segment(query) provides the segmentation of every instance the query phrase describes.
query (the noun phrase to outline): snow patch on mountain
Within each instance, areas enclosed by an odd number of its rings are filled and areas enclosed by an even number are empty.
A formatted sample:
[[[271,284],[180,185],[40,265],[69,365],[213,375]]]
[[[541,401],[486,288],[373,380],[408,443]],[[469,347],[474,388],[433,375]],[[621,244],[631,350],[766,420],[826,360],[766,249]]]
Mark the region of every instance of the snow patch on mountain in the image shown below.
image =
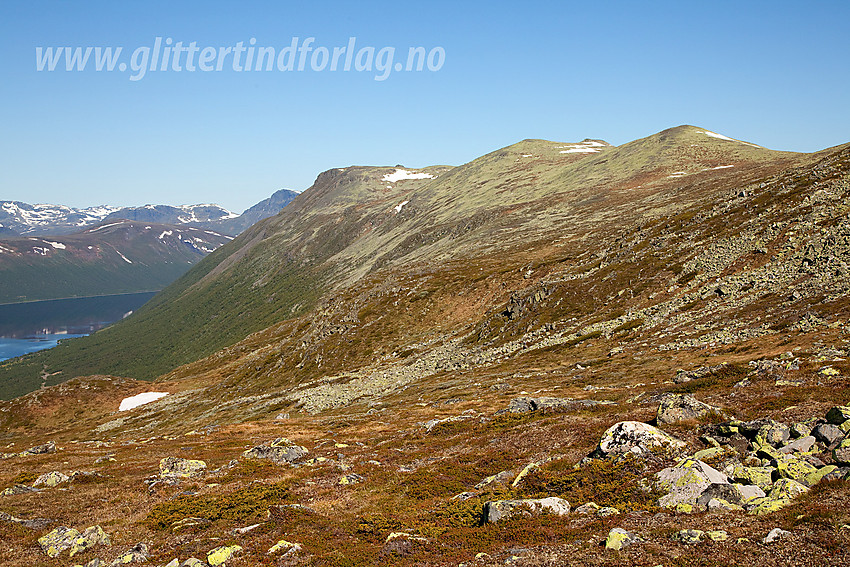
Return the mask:
[[[606,146],[606,144],[592,140],[586,140],[580,143],[564,145],[558,148],[567,148],[560,151],[561,154],[584,153],[596,153],[601,151],[601,148]]]
[[[148,403],[155,401],[169,394],[166,392],[146,392],[125,398],[120,402],[118,411],[127,411]]]
[[[726,141],[731,141],[747,145],[752,147],[761,148],[761,146],[747,142],[739,140],[720,134],[710,131],[706,130],[704,131],[700,131],[699,133],[707,135],[707,136]]]
[[[403,169],[396,169],[393,173],[385,174],[381,179],[389,183],[394,183],[398,181],[410,179],[434,179],[433,175],[423,172],[417,173]]]

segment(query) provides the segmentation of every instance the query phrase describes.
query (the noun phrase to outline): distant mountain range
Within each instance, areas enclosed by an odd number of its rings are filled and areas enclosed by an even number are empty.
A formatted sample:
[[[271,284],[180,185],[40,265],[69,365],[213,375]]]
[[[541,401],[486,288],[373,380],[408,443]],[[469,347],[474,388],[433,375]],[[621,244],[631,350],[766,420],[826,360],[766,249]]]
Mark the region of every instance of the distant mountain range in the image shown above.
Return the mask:
[[[69,235],[59,235],[51,237],[21,237],[0,239],[0,303],[8,303],[69,297],[77,297],[158,290],[168,285],[196,263],[233,238],[213,231],[184,225],[148,223],[118,219]]]
[[[52,236],[75,233],[103,222],[109,222],[123,219],[141,222],[189,226],[213,230],[233,237],[260,220],[276,214],[299,193],[285,189],[278,191],[268,198],[253,206],[240,215],[214,204],[206,204],[175,206],[163,205],[147,205],[136,207],[97,206],[80,209],[62,205],[44,204],[32,204],[16,201],[0,201],[0,238],[15,236]]]

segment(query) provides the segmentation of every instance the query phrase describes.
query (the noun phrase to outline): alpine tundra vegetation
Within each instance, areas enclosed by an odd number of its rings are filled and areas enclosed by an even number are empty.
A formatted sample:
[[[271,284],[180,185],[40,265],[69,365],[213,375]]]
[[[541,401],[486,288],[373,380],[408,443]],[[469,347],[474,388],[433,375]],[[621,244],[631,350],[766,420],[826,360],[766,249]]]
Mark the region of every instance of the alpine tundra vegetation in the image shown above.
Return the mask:
[[[211,253],[131,317],[86,337],[0,364],[0,527],[3,565],[300,565],[705,565],[850,565],[850,362],[850,144],[811,153],[778,152],[694,126],[680,126],[617,147],[595,138],[569,143],[527,139],[456,167],[347,167],[328,170],[276,215],[260,221]]]

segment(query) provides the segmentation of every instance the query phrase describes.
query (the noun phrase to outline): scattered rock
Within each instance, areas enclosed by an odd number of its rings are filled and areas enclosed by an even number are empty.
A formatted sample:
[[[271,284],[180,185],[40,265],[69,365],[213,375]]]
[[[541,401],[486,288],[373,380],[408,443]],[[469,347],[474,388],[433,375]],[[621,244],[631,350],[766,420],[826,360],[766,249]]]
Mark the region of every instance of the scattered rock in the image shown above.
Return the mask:
[[[763,543],[766,544],[772,543],[777,540],[789,536],[791,532],[781,529],[777,527],[771,530],[763,540]]]
[[[506,411],[512,413],[523,413],[541,410],[546,411],[563,411],[572,409],[578,406],[585,407],[590,407],[600,405],[612,405],[613,402],[582,399],[547,397],[522,397],[511,400]]]
[[[32,447],[18,454],[18,456],[25,456],[45,454],[54,453],[56,450],[55,442],[51,441],[50,442],[40,445]]]
[[[402,555],[408,555],[412,553],[414,545],[420,545],[428,542],[427,538],[420,536],[414,535],[404,532],[394,532],[389,534],[385,541],[382,551],[384,553]]]
[[[691,529],[684,529],[673,534],[672,540],[687,544],[695,544],[700,542],[705,534],[705,532],[701,530]]]
[[[81,534],[73,540],[69,555],[72,556],[96,545],[111,545],[111,541],[109,536],[99,525],[88,528]]]
[[[61,554],[61,552],[71,548],[75,540],[80,534],[76,529],[60,526],[38,539],[38,543],[41,548],[49,557],[54,558]]]
[[[118,567],[125,564],[147,562],[149,558],[149,553],[147,545],[144,543],[140,542],[127,551],[123,553],[110,563],[109,567]]]
[[[26,493],[35,492],[40,492],[37,488],[21,484],[16,484],[11,487],[7,488],[0,492],[0,496],[12,496]]]
[[[572,513],[584,515],[594,515],[600,517],[605,517],[619,514],[620,513],[618,509],[613,507],[601,507],[593,502],[589,502],[574,509]]]
[[[793,480],[807,487],[811,486],[820,481],[821,475],[817,467],[804,460],[795,457],[791,455],[782,455],[781,457],[774,460],[773,463],[776,468],[776,472],[780,477]]]
[[[810,451],[816,442],[816,436],[808,435],[797,439],[780,448],[778,452],[785,454],[796,452],[804,453]]]
[[[618,551],[623,549],[633,544],[634,543],[642,541],[638,536],[621,528],[613,528],[609,533],[605,541],[605,545],[606,549]]]
[[[184,529],[192,528],[201,525],[209,524],[210,520],[206,518],[192,517],[188,517],[176,521],[171,524],[170,527],[173,532],[178,532]]]
[[[756,486],[744,486],[739,484],[721,483],[713,483],[704,490],[697,499],[696,504],[700,509],[704,508],[718,510],[730,509],[730,506],[723,506],[723,502],[739,508],[748,501],[754,498],[766,496],[764,491]],[[711,500],[717,500],[714,506],[710,506]]]
[[[207,466],[205,462],[200,460],[192,460],[173,457],[165,457],[160,462],[160,478],[190,478],[199,476],[205,473]]]
[[[808,488],[802,484],[794,480],[787,478],[779,478],[774,484],[768,496],[775,500],[793,499],[802,494],[808,492]]]
[[[209,551],[207,555],[207,562],[211,567],[216,567],[223,564],[231,558],[235,554],[243,550],[242,546],[236,545],[231,546],[221,546]]]
[[[840,465],[850,465],[850,435],[844,438],[832,452],[833,458],[836,463]]]
[[[280,540],[267,551],[268,555],[280,554],[283,556],[289,556],[298,553],[302,548],[300,544],[291,542],[284,540]]]
[[[733,469],[731,476],[738,482],[744,484],[757,486],[763,490],[769,490],[772,485],[772,478],[775,468],[773,467],[749,467],[741,465],[737,465]]]
[[[252,448],[242,453],[245,458],[256,459],[267,459],[279,464],[291,464],[300,460],[310,452],[304,447],[298,445],[285,438],[277,438],[267,444],[263,444]]]
[[[338,482],[341,485],[350,485],[359,483],[365,480],[364,476],[354,473],[350,473],[352,474],[345,475],[340,478]]]
[[[43,486],[48,487],[54,487],[62,483],[67,482],[71,479],[69,476],[57,471],[41,474],[33,483],[33,487]]]
[[[42,529],[54,521],[53,520],[44,518],[37,518],[29,520],[18,518],[9,514],[4,512],[0,512],[0,521],[20,525],[29,529]]]
[[[555,497],[547,497],[549,498],[535,499],[509,500],[490,501],[485,503],[483,512],[485,520],[490,523],[494,523],[502,519],[513,517],[519,514],[528,515],[532,515],[544,513],[550,513],[558,515],[567,515],[570,511],[570,504],[565,500]]]
[[[501,471],[482,480],[474,486],[474,490],[480,490],[488,486],[495,484],[508,484],[514,477],[514,473],[511,471]]]
[[[774,448],[778,448],[783,446],[789,441],[791,434],[790,428],[781,423],[770,420],[761,426],[756,434],[754,444],[760,446],[768,445]]]

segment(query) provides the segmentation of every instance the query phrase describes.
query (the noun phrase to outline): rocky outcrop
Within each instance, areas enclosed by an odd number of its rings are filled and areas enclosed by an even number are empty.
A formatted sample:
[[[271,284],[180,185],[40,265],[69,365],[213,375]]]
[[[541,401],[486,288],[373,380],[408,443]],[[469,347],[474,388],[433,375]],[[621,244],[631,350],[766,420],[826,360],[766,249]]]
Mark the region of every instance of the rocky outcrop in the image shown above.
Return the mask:
[[[251,459],[267,459],[278,464],[291,464],[303,459],[310,452],[304,447],[296,444],[285,438],[278,438],[270,442],[252,448],[243,452],[243,457]]]
[[[698,400],[693,395],[687,394],[666,394],[662,396],[657,412],[657,422],[659,425],[676,423],[683,421],[695,420],[710,413],[720,413],[719,409]]]
[[[167,479],[191,478],[200,476],[206,472],[207,466],[205,462],[200,460],[192,460],[174,457],[165,457],[160,462],[160,478]]]
[[[550,497],[539,499],[503,500],[486,502],[483,511],[485,522],[494,523],[500,520],[517,516],[518,515],[537,515],[543,513],[549,513],[559,515],[567,515],[570,511],[570,506],[567,501],[556,497]]]
[[[565,411],[585,407],[592,407],[600,405],[613,405],[613,402],[582,399],[547,397],[522,397],[511,400],[508,407],[505,411],[512,413],[523,413],[535,411]]]

